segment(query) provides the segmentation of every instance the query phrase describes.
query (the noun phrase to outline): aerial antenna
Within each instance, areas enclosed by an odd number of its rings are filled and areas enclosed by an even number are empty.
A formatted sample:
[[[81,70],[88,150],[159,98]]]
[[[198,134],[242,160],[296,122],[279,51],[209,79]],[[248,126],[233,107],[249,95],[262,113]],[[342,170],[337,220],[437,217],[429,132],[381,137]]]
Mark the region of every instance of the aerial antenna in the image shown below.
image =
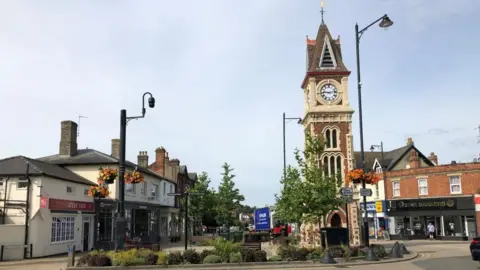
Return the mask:
[[[78,118],[78,124],[77,133],[77,137],[79,137],[80,133],[80,123],[82,118],[87,118],[89,117],[79,115]]]

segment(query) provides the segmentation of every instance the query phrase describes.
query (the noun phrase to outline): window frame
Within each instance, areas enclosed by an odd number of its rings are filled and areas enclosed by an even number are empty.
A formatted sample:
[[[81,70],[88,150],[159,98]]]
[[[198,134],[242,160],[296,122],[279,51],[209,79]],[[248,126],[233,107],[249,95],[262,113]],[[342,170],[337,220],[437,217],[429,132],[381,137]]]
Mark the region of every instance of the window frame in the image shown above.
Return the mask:
[[[418,178],[417,181],[418,192],[419,196],[428,196],[428,178]],[[423,190],[421,189],[426,189],[426,192],[424,193],[420,192]],[[422,183],[421,182],[426,184],[424,186],[420,184]]]
[[[18,179],[16,183],[16,189],[25,190],[27,189],[28,185],[28,179],[22,180]],[[25,187],[20,187],[19,185],[20,183],[25,184]]]
[[[159,185],[155,184],[152,184],[151,186],[150,193],[150,197],[152,197],[156,199],[158,198],[159,194],[158,195],[159,191]]]
[[[148,186],[148,184],[145,180],[142,184],[143,186],[141,190],[141,195],[146,196],[147,196]]]
[[[136,194],[136,184],[130,183],[125,183],[125,192],[131,194]],[[127,187],[131,187],[131,189],[127,189]]]
[[[73,196],[76,192],[76,188],[73,186],[66,186],[66,194],[73,194]],[[70,187],[70,192],[68,191],[69,189]]]
[[[54,216],[51,220],[51,228],[50,243],[55,244],[71,242],[75,242],[75,216]]]
[[[453,175],[449,176],[449,184],[450,194],[462,194],[462,189],[461,176],[459,175]],[[454,178],[458,179],[458,184],[453,184],[454,185],[458,185],[460,191],[456,192],[455,193],[452,189],[452,180]]]
[[[401,185],[399,181],[393,181],[392,184],[392,197],[401,197]],[[395,194],[395,191],[398,190],[398,195]],[[398,188],[395,188],[395,185],[398,184]]]

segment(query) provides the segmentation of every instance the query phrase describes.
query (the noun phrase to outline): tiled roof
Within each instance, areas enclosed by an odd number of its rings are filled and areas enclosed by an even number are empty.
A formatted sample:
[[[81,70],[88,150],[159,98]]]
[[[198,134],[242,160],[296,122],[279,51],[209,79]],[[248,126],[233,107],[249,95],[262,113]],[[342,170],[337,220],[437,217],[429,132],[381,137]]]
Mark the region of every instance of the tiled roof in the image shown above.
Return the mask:
[[[75,165],[98,165],[119,164],[119,159],[110,155],[101,152],[93,149],[79,149],[76,155],[72,156],[65,156],[56,154],[38,159],[48,163],[62,166]],[[134,163],[129,161],[126,161],[125,165],[130,168],[134,169],[135,168],[141,172],[166,181],[173,183],[175,183],[167,179],[162,177],[154,171],[147,168],[141,167]]]
[[[54,178],[67,181],[88,185],[96,185],[96,184],[76,174],[69,170],[56,165],[51,164],[41,161],[22,156],[16,156],[1,160],[0,161],[0,175],[5,176],[20,176],[26,174],[27,164],[29,164],[28,169],[28,174],[37,176],[40,175],[45,175]]]

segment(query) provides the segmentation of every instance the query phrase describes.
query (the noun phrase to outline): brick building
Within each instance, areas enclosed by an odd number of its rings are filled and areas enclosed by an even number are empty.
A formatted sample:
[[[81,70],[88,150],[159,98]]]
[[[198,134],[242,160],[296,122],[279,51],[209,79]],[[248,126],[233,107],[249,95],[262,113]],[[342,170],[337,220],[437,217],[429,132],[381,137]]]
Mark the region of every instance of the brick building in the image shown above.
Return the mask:
[[[384,171],[386,183],[385,189],[387,204],[387,213],[389,217],[389,227],[390,233],[394,239],[399,237],[401,227],[405,229],[405,235],[411,239],[420,239],[426,237],[425,231],[428,224],[432,222],[435,226],[437,239],[469,239],[480,233],[480,219],[475,210],[474,196],[480,189],[480,163],[459,163],[453,162],[449,164],[432,166],[423,162],[417,151],[411,151],[405,158],[405,169]],[[431,154],[429,158],[434,164],[438,164],[437,157]]]

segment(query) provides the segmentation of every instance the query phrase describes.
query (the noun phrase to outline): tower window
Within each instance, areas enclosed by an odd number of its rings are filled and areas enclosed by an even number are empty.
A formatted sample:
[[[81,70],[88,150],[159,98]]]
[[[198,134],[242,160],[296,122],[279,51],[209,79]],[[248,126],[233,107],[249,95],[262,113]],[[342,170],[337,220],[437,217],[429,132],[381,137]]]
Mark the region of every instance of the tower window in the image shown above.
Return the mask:
[[[333,176],[332,177],[338,174],[342,175],[342,156],[338,155],[339,154],[333,155],[328,155],[328,154],[324,156],[322,160],[323,164],[323,169],[326,177],[327,176]]]
[[[338,135],[339,131],[335,128],[327,128],[324,133],[325,135],[325,149],[337,149],[339,148]]]
[[[322,52],[320,59],[319,66],[320,69],[329,69],[336,68],[337,64],[336,65],[336,60],[332,48],[330,40],[326,35],[324,41],[323,45]]]
[[[327,148],[331,148],[331,131],[328,129],[327,128],[325,135],[325,147]]]

